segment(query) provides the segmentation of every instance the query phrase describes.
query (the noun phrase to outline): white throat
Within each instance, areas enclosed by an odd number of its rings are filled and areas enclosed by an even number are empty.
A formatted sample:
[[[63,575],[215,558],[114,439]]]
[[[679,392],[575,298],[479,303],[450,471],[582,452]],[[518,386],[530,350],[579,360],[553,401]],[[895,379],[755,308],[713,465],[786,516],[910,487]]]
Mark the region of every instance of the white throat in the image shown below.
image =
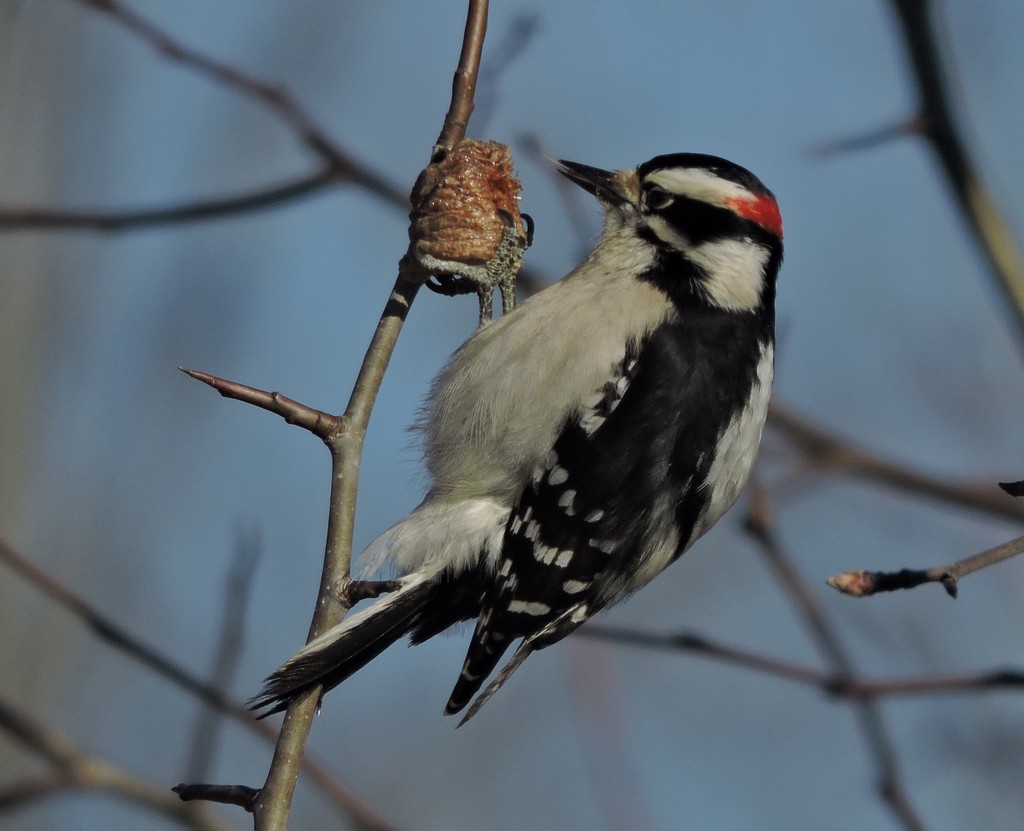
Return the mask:
[[[765,271],[770,255],[769,249],[745,239],[723,239],[685,248],[687,257],[707,274],[701,284],[709,302],[718,307],[734,311],[752,311],[760,305],[765,283]]]

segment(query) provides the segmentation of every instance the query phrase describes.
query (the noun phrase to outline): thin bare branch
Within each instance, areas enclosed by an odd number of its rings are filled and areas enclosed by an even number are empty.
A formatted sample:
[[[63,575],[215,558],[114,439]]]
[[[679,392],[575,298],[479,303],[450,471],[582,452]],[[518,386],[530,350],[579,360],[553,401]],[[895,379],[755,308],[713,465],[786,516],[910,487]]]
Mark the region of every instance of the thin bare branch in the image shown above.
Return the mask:
[[[246,707],[193,675],[186,669],[132,635],[102,614],[82,598],[0,540],[0,559],[38,588],[50,599],[76,616],[99,638],[179,687],[268,741],[275,742],[278,733],[270,723],[256,720]],[[302,758],[302,768],[344,815],[348,816],[356,827],[365,831],[393,831],[393,827],[376,816],[372,810],[340,781],[323,762],[310,753]]]
[[[454,75],[451,102],[436,144],[440,148],[449,149],[464,138],[474,104],[474,98],[488,18],[488,0],[469,0],[469,5],[458,66]]]
[[[246,616],[257,568],[262,552],[261,536],[257,525],[247,529],[237,528],[234,550],[225,580],[222,626],[209,671],[209,686],[224,692],[231,688],[243,650]],[[208,778],[208,771],[212,768],[224,721],[221,713],[213,708],[201,707],[184,768],[186,780],[202,781]]]
[[[185,805],[165,788],[145,781],[99,759],[82,753],[61,736],[12,706],[9,702],[0,698],[0,729],[5,731],[30,750],[48,761],[56,769],[52,777],[20,782],[21,791],[6,789],[0,796],[1,804],[12,807],[52,795],[60,790],[86,790],[111,794],[168,818],[194,831],[228,831],[233,827],[211,815],[199,806]]]
[[[820,159],[826,159],[837,155],[869,149],[903,138],[920,134],[926,127],[924,116],[916,115],[859,135],[822,142],[810,148],[810,156]]]
[[[77,0],[81,4],[105,15],[148,44],[162,56],[204,76],[213,83],[233,90],[269,110],[296,134],[302,142],[326,163],[319,169],[290,181],[240,194],[208,200],[193,200],[156,208],[80,209],[11,206],[0,209],[0,231],[35,229],[63,229],[123,231],[168,224],[186,223],[262,210],[288,203],[338,184],[354,184],[404,211],[408,205],[406,193],[378,172],[359,162],[330,136],[287,90],[195,50],[117,0]]]
[[[74,780],[67,772],[59,769],[42,775],[32,776],[0,786],[0,814],[13,811],[58,794],[64,793],[74,788]]]
[[[804,621],[806,628],[822,655],[831,666],[834,674],[846,684],[857,678],[853,662],[812,591],[776,538],[771,522],[770,509],[762,489],[756,486],[752,490],[751,503],[746,526],[748,532],[757,543],[766,561]],[[876,767],[878,792],[907,831],[924,831],[924,826],[908,797],[894,746],[876,702],[871,699],[853,699],[852,704]]]
[[[1015,669],[1002,669],[983,672],[872,680],[860,679],[844,682],[839,679],[826,691],[838,696],[858,698],[873,698],[893,696],[945,693],[971,693],[1024,688],[1024,671]]]
[[[942,171],[995,282],[1005,297],[1012,312],[1019,344],[1024,348],[1024,257],[1007,221],[981,176],[958,126],[933,29],[931,17],[932,5],[928,0],[891,0],[911,62],[925,128],[922,133],[934,153]]]
[[[643,648],[684,652],[805,684],[822,687],[833,677],[813,668],[720,643],[694,632],[681,632],[665,634],[644,632],[612,626],[589,624],[577,631],[580,636],[610,641],[614,643]]]
[[[207,77],[211,81],[239,92],[274,112],[281,120],[292,128],[309,148],[330,163],[334,174],[348,179],[372,190],[384,190],[400,200],[405,196],[394,192],[394,187],[363,168],[320,127],[306,109],[283,88],[253,76],[232,65],[216,60],[193,49],[175,38],[141,15],[116,0],[77,0],[82,4],[107,15],[126,29],[143,40],[163,56]]]
[[[11,207],[0,209],[0,232],[39,229],[45,230],[58,229],[116,232],[159,226],[190,223],[219,217],[239,215],[270,209],[319,192],[340,181],[344,181],[330,165],[312,173],[284,183],[238,195],[203,201],[186,202],[159,208],[114,210],[94,209],[75,210],[27,207]]]
[[[492,116],[496,109],[499,101],[499,83],[512,64],[523,55],[540,28],[541,16],[538,11],[528,11],[514,14],[505,30],[497,41],[492,34],[488,52],[488,61],[481,66],[475,98],[474,124],[477,135],[486,133]]]
[[[288,423],[305,429],[326,441],[339,430],[340,422],[338,417],[302,404],[277,392],[269,392],[225,379],[200,371],[183,368],[179,368],[183,373],[212,387],[225,397],[244,402],[279,415]]]
[[[957,597],[958,581],[966,575],[1001,562],[1024,552],[1024,535],[1000,545],[947,565],[921,570],[904,569],[896,572],[876,572],[864,570],[854,570],[829,578],[827,582],[831,587],[851,596],[862,597],[878,593],[913,588],[926,583],[940,583],[951,597]]]
[[[694,632],[654,633],[611,626],[589,624],[578,631],[578,635],[634,647],[686,653],[817,688],[830,695],[839,698],[869,699],[905,695],[922,695],[942,693],[978,693],[1006,689],[1024,689],[1024,670],[1010,669],[991,670],[984,672],[882,679],[864,679],[839,672],[829,672],[725,644]]]
[[[825,468],[882,484],[900,491],[928,497],[955,506],[968,508],[1015,522],[1024,522],[1024,504],[1007,498],[998,488],[989,483],[975,484],[953,481],[917,471],[839,437],[779,404],[773,403],[769,415],[770,427],[795,443],[808,458]]]
[[[205,702],[224,711],[231,711],[232,702],[219,692],[191,675],[188,671],[144,644],[126,632],[119,626],[38,566],[24,557],[0,539],[0,559],[27,580],[64,608],[71,612],[101,639]],[[247,721],[253,721],[250,713],[241,707],[234,713]]]

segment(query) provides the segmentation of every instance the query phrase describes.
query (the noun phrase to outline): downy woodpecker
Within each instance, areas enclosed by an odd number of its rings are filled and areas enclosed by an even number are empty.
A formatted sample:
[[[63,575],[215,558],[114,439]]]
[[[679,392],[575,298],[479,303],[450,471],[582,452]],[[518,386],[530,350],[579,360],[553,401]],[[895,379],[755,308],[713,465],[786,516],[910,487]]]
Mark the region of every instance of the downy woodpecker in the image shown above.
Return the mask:
[[[592,616],[644,586],[692,546],[736,501],[754,463],[766,415],[773,373],[775,283],[783,254],[781,216],[773,195],[751,172],[720,157],[686,153],[659,156],[634,169],[612,172],[562,160],[559,171],[598,199],[605,211],[605,227],[596,248],[571,273],[469,338],[435,379],[419,424],[431,486],[419,506],[370,545],[365,553],[369,569],[390,568],[402,575],[398,590],[309,643],[271,675],[254,705],[276,713],[313,685],[333,688],[406,634],[417,644],[461,621],[477,619],[467,656],[446,708],[448,715],[464,710],[515,640],[521,640],[512,658],[468,712],[469,719],[531,652],[563,639]]]

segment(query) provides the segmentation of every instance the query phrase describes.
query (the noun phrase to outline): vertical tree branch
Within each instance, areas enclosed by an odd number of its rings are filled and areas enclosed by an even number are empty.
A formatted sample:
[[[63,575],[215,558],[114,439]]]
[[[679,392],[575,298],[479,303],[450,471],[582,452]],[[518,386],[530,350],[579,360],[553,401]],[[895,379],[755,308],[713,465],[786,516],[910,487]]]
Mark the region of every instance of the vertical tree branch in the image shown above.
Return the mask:
[[[345,412],[326,441],[332,456],[332,476],[329,519],[321,584],[308,636],[310,640],[343,620],[346,609],[340,596],[350,579],[351,552],[359,469],[364,439],[370,413],[402,327],[423,278],[413,257],[407,253],[400,262],[398,277],[365,356]],[[322,691],[318,686],[288,707],[267,779],[254,806],[255,831],[285,831],[300,763]],[[463,138],[471,112],[488,14],[488,0],[470,0],[459,64],[454,77],[451,104],[433,152],[446,151]]]
[[[448,150],[464,138],[474,104],[474,97],[488,18],[488,0],[469,0],[469,6],[458,68],[454,74],[451,102],[443,127],[437,141],[437,146]]]
[[[997,284],[1008,302],[1016,327],[1017,342],[1024,346],[1024,257],[994,198],[979,174],[957,126],[930,20],[931,3],[927,0],[892,0],[911,61],[918,90],[924,125],[923,133],[936,156],[970,230]]]

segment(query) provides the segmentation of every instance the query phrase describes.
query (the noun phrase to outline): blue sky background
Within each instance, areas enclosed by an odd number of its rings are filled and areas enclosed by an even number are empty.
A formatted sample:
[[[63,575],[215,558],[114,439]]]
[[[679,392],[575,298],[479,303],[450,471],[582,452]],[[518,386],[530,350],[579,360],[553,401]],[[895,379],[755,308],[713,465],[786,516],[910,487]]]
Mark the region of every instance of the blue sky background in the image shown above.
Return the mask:
[[[175,371],[180,364],[274,390],[323,409],[341,410],[407,240],[404,214],[355,189],[336,189],[273,211],[198,224],[119,233],[24,232],[0,238],[0,534],[114,618],[202,676],[209,673],[223,608],[224,580],[240,529],[257,528],[263,542],[234,693],[245,698],[304,639],[318,580],[326,518],[328,456],[316,440],[269,415],[227,400]],[[553,279],[573,266],[581,248],[549,170],[521,149],[522,136],[536,136],[550,154],[612,169],[682,150],[722,154],[752,169],[779,195],[788,245],[779,290],[778,400],[875,450],[934,473],[984,482],[1024,476],[1023,377],[1019,344],[926,147],[914,138],[823,161],[808,152],[822,141],[859,134],[910,115],[915,97],[888,3],[564,2],[494,2],[485,60],[524,14],[538,25],[523,54],[481,90],[488,118],[469,133],[511,143],[538,233],[527,264]],[[440,716],[466,647],[463,632],[411,650],[396,647],[327,698],[310,743],[386,819],[405,829],[854,829],[898,827],[872,790],[876,773],[849,708],[811,689],[690,656],[643,652],[577,638],[535,656],[467,729]],[[0,1],[0,204],[146,207],[258,188],[313,170],[318,161],[264,108],[167,61],[106,18],[70,0]],[[138,2],[131,6],[192,47],[287,88],[346,149],[406,189],[426,161],[446,108],[466,11],[462,2]],[[935,587],[858,602],[834,594],[823,580],[850,567],[928,567],[1018,535],[1013,524],[891,493],[835,476],[786,490],[775,505],[780,535],[866,677],[1024,667],[1022,564],[1013,561],[965,580],[955,604]],[[162,784],[179,782],[200,706],[108,648],[7,570],[0,575],[0,694],[88,751]],[[897,699],[883,705],[910,796],[929,829],[1018,829],[1024,821],[1024,699],[1001,693]],[[813,644],[740,525],[738,509],[684,559],[606,620],[656,631],[690,629],[762,653],[820,666]],[[1024,238],[1023,3],[950,0],[938,6],[939,29],[965,134],[1018,239]],[[423,480],[408,426],[433,374],[475,325],[475,300],[421,294],[412,311],[368,432],[355,538],[361,547],[418,502]],[[100,796],[64,796],[4,818],[11,830],[165,828],[167,821]],[[211,779],[253,785],[263,782],[271,748],[228,724]],[[299,784],[293,828],[337,827],[334,812],[307,784]],[[0,742],[0,783],[42,766],[4,737]],[[770,473],[789,464],[787,444],[770,437]],[[596,236],[600,209],[581,198],[574,206]]]

